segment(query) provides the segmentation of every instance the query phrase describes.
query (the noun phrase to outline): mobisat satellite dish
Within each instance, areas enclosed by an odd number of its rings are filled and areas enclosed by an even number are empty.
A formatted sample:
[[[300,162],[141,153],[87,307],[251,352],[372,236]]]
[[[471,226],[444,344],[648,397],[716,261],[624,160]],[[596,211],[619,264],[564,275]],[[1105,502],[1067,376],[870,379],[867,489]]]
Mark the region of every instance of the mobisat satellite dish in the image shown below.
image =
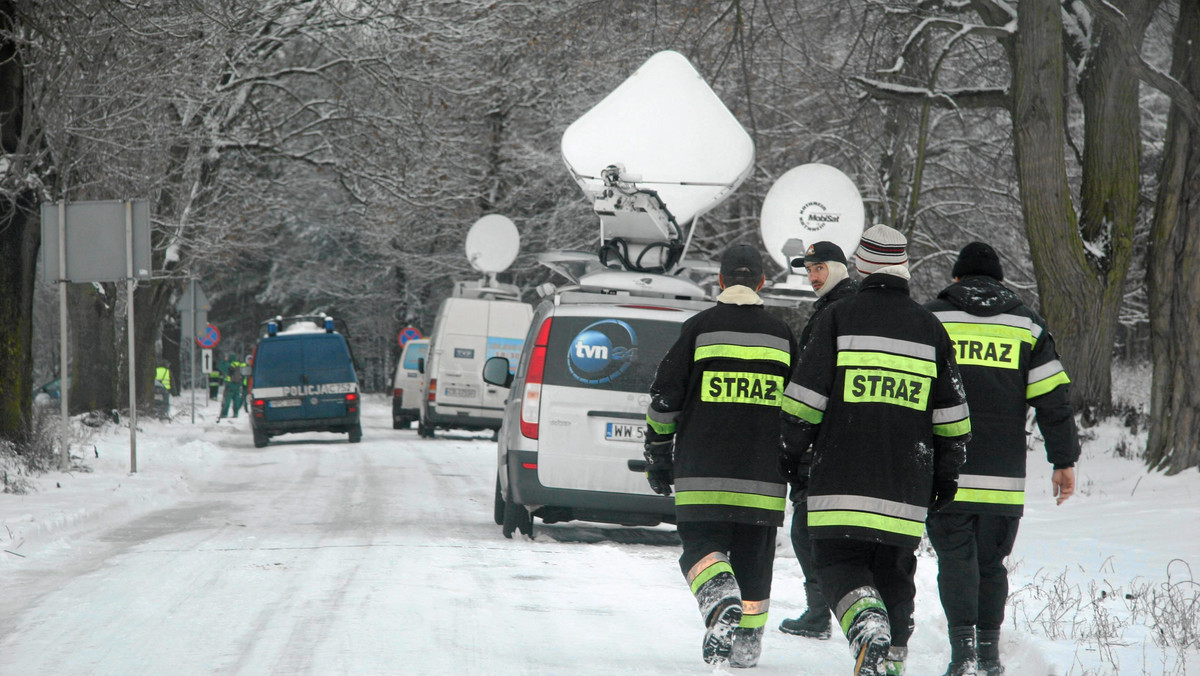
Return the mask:
[[[790,259],[799,243],[794,242],[789,246],[789,240],[800,240],[803,245],[801,252],[816,241],[829,241],[839,246],[849,261],[856,250],[864,228],[864,209],[860,193],[851,179],[836,168],[824,164],[814,163],[794,167],[781,176],[770,189],[764,199],[760,221],[760,230],[765,249],[776,263],[785,270],[791,270]]]
[[[619,183],[653,193],[679,227],[724,201],[753,169],[754,147],[749,135],[687,59],[676,51],[663,51],[652,56],[637,71],[564,131],[561,153],[570,172],[585,193],[597,201],[596,210],[601,216],[604,237],[619,236],[633,240],[656,241],[673,236],[669,224],[618,218],[620,210],[602,206],[598,201],[608,187]]]
[[[465,242],[465,249],[468,260],[475,269],[486,274],[491,275],[504,271],[513,263],[519,253],[520,241],[518,230],[512,220],[500,214],[489,214],[478,219],[469,229]]]

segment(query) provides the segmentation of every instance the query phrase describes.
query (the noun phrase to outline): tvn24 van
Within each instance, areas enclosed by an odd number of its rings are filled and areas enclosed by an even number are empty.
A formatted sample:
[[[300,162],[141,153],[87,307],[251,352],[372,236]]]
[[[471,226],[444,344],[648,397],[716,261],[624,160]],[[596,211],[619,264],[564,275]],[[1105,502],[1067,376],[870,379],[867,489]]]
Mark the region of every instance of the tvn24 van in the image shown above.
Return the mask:
[[[580,520],[628,525],[654,525],[675,522],[674,498],[659,496],[651,491],[643,473],[630,470],[629,460],[641,461],[650,388],[659,362],[678,337],[683,322],[713,302],[695,299],[650,298],[565,291],[538,305],[513,376],[508,374],[509,364],[498,358],[485,364],[485,380],[510,389],[499,436],[494,518],[507,538],[515,529],[531,535],[534,515],[546,523]]]
[[[315,317],[278,318],[267,323],[267,335],[260,339],[255,349],[250,390],[251,429],[256,447],[265,447],[271,437],[287,433],[322,431],[348,434],[351,444],[361,441],[359,386],[349,346],[343,334],[335,332],[333,318]]]
[[[533,311],[529,304],[513,300],[453,296],[444,300],[439,309],[423,371],[428,380],[427,395],[421,404],[418,431],[421,437],[433,437],[435,429],[497,430],[501,427],[506,390],[484,382],[481,375],[484,362],[491,357],[505,357],[514,362],[521,352]]]

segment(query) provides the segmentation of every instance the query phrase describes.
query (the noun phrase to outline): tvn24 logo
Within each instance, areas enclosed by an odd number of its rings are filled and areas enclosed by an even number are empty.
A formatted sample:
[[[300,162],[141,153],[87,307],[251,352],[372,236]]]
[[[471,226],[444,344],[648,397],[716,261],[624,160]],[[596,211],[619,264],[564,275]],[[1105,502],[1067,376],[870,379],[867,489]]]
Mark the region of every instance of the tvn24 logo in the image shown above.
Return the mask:
[[[589,324],[570,341],[567,357],[569,371],[574,378],[584,384],[597,385],[610,382],[618,378],[630,368],[636,360],[638,349],[636,333],[628,323],[615,319],[606,319]]]

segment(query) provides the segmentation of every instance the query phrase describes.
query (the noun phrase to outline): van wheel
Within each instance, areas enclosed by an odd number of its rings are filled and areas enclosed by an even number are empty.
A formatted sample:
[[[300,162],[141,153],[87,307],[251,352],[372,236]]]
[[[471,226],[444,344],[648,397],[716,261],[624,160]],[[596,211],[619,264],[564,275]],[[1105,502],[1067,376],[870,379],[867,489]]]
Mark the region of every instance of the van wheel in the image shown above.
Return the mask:
[[[518,531],[533,539],[533,531],[532,517],[527,509],[522,505],[517,504],[512,500],[511,489],[504,502],[504,517],[502,527],[502,534],[511,540],[513,531]]]
[[[255,448],[261,448],[268,445],[269,438],[267,434],[256,429],[252,429],[254,444]]]
[[[403,429],[407,427],[406,421],[394,418],[393,419],[393,429],[398,430]]]
[[[505,502],[501,490],[501,482],[497,474],[495,490],[494,511],[494,520],[497,525],[503,525],[505,517]]]
[[[349,432],[349,443],[359,443],[362,438],[362,432],[361,425],[355,425]]]
[[[434,438],[434,429],[424,424],[423,420],[418,419],[418,433],[419,437],[424,438]]]

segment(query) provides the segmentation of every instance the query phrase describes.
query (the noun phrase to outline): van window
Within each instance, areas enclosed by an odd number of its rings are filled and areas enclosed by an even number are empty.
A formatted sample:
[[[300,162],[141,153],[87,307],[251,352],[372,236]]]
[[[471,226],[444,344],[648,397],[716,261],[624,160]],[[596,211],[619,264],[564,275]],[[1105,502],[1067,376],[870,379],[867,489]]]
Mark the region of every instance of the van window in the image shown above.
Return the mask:
[[[254,375],[254,387],[259,388],[290,386],[296,384],[296,379],[293,374],[302,368],[302,353],[300,341],[292,340],[265,340],[260,343],[256,351]]]
[[[305,372],[313,383],[351,382],[355,380],[349,354],[343,339],[334,333],[297,342],[303,342]]]
[[[633,392],[645,392],[649,390],[660,361],[679,335],[681,323],[654,320],[559,316],[554,319],[549,337],[544,376],[545,384]]]
[[[428,343],[410,345],[405,349],[403,367],[406,370],[418,370],[418,360],[426,357],[428,350]]]

